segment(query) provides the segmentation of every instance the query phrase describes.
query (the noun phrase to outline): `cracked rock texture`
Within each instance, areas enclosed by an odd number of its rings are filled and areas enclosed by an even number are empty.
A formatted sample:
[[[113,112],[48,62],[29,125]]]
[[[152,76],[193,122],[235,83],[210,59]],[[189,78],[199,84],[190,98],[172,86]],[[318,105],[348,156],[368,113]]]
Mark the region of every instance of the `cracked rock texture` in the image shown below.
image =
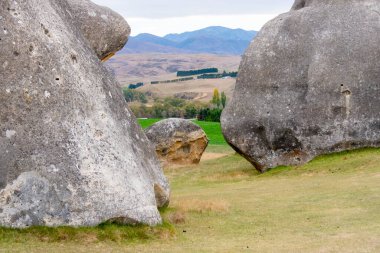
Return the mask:
[[[318,155],[366,147],[380,147],[380,0],[297,0],[290,12],[283,14],[266,24],[247,50],[242,61],[234,94],[222,116],[222,127],[224,135],[232,147],[252,163],[258,170],[263,171],[281,165],[298,165],[306,163]]]
[[[167,119],[158,122],[145,130],[146,135],[156,148],[156,152],[160,160],[165,164],[197,164],[199,163],[204,152],[208,145],[208,139],[205,132],[199,126],[188,120],[180,119]]]
[[[127,223],[143,223],[153,225],[160,223],[161,219],[157,207],[166,206],[169,200],[169,186],[150,143],[128,107],[114,77],[110,75],[100,60],[116,51],[126,43],[129,33],[129,26],[121,17],[110,10],[99,7],[86,0],[1,0],[0,5],[0,190],[0,226],[23,227],[34,225],[56,226],[60,225],[91,226],[111,220]]]

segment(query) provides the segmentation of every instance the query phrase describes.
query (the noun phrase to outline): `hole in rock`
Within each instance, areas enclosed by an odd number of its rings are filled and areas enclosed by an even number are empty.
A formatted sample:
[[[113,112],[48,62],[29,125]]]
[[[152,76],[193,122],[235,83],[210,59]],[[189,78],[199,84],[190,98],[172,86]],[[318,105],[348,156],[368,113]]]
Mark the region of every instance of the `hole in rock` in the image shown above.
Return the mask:
[[[191,146],[190,145],[186,145],[182,147],[182,151],[187,154],[190,153],[191,149]]]
[[[162,154],[165,155],[167,155],[169,151],[169,149],[165,148],[162,150]]]
[[[71,56],[71,61],[72,59],[73,63],[77,63],[78,61],[77,60],[77,56],[73,54]]]
[[[49,30],[43,25],[45,24],[41,24],[41,28],[42,28],[45,34],[45,35],[49,36]]]

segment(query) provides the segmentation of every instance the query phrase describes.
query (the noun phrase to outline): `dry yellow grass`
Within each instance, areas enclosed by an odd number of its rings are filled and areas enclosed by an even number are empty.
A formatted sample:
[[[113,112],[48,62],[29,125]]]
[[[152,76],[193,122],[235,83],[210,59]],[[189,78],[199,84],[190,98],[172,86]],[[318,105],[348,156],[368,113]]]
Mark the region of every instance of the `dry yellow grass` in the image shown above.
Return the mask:
[[[236,180],[240,180],[249,179],[252,175],[252,173],[245,171],[231,171],[233,172],[221,173],[217,173],[204,177],[205,182],[206,181],[213,182],[227,181]]]
[[[207,68],[214,67],[221,69],[219,70],[233,71],[237,71],[241,60],[241,56],[224,56],[208,54],[123,54],[114,56],[108,63],[115,71],[117,78],[122,85],[144,81],[153,81],[153,79],[162,80],[170,79],[177,70],[186,70]]]
[[[221,92],[225,92],[227,97],[232,97],[232,96],[236,81],[236,79],[231,78],[229,79],[203,79],[174,83],[164,84],[160,84],[154,85],[148,84],[138,89],[138,91],[145,92],[152,92],[155,96],[163,98],[168,97],[172,97],[180,93],[189,92],[198,94],[194,100],[198,101],[209,102],[212,98],[214,89],[217,89]],[[177,77],[171,77],[171,79],[175,79]]]
[[[175,211],[174,212],[169,214],[168,217],[169,221],[173,224],[181,224],[185,223],[186,219],[186,213],[183,211],[177,211],[179,210]]]
[[[197,94],[194,100],[198,101],[209,102],[212,98],[214,89],[218,89],[221,92],[225,92],[227,97],[231,97],[233,92],[236,80],[234,79],[210,79],[194,80],[175,83],[151,85],[150,81],[160,81],[177,79],[176,70],[186,70],[216,67],[223,71],[237,71],[241,60],[241,56],[225,56],[202,54],[181,54],[177,55],[167,54],[129,54],[127,55],[117,55],[110,60],[108,64],[114,69],[117,79],[123,87],[133,83],[144,82],[145,86],[138,89],[139,91],[152,93],[157,97],[165,98],[166,97],[172,97],[180,93],[188,93]],[[151,105],[147,104],[148,108]]]
[[[223,200],[203,200],[192,198],[182,198],[180,199],[174,199],[172,202],[172,207],[186,213],[189,212],[205,213],[206,212],[215,212],[224,213],[228,212],[229,208],[229,204],[227,201]]]

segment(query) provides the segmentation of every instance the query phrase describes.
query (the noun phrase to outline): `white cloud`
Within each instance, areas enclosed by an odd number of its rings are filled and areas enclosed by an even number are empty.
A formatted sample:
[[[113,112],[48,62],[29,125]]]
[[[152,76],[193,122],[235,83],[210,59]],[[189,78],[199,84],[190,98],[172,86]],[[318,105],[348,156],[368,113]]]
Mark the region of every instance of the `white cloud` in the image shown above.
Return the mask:
[[[140,33],[151,33],[157,35],[165,35],[169,33],[179,33],[204,28],[210,26],[223,26],[231,28],[240,28],[248,30],[259,30],[265,23],[279,14],[289,10],[294,0],[197,0],[91,0],[100,5],[106,6],[123,15],[130,24],[132,28],[132,34],[136,35]]]
[[[92,0],[96,3],[110,7],[117,11],[122,13],[130,18],[140,17],[143,18],[163,18],[183,16],[228,15],[249,14],[266,14],[276,14],[287,11],[289,10],[294,0],[211,0]]]
[[[140,33],[149,33],[161,36],[171,33],[179,33],[196,30],[210,26],[224,26],[230,28],[241,28],[247,30],[260,30],[265,23],[277,15],[217,15],[215,16],[191,16],[167,18],[158,19],[138,18],[131,18],[127,19],[132,28],[132,35],[136,35]]]

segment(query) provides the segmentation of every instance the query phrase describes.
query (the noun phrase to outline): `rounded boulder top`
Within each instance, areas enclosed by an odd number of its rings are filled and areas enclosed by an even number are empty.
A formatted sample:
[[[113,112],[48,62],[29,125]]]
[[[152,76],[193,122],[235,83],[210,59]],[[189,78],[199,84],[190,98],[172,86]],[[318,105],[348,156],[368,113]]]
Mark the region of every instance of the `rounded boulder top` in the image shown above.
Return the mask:
[[[126,21],[122,16],[108,8],[97,5],[88,0],[66,0],[71,7],[69,11],[75,18],[83,34],[99,58],[104,61],[110,58],[118,51],[122,49],[127,42],[131,31],[130,27]]]

